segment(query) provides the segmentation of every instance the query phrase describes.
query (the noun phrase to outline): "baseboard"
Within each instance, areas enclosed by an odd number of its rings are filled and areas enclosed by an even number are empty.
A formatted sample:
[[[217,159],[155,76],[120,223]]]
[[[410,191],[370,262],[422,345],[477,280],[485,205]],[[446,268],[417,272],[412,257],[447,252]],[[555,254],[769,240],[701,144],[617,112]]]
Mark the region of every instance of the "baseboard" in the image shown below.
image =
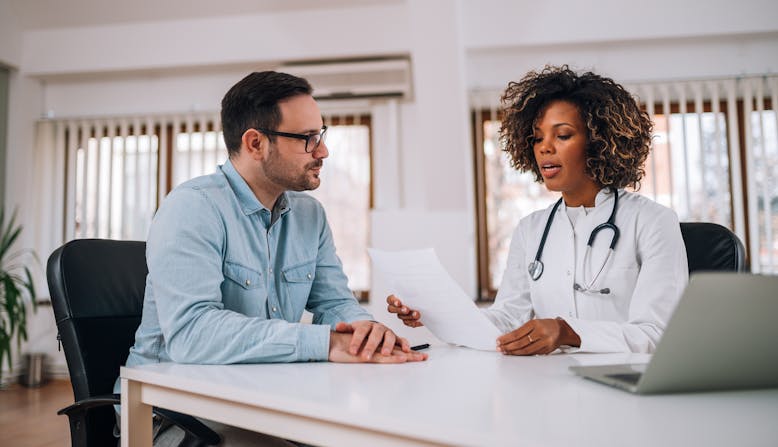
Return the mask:
[[[68,373],[67,365],[57,364],[47,364],[44,370],[44,376],[46,379],[61,380],[70,380],[69,371]],[[23,375],[23,365],[19,362],[12,371],[3,371],[2,379],[0,382],[0,388],[6,387],[14,383],[18,383]]]
[[[50,365],[46,371],[47,377],[54,379],[65,379],[69,380],[70,378],[68,370],[66,365]]]

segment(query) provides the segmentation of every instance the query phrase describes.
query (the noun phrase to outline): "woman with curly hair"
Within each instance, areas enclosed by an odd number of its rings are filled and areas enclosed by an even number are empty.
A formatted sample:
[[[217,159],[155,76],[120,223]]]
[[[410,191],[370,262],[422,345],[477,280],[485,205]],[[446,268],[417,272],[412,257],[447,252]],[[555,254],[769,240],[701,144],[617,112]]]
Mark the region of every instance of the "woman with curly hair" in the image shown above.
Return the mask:
[[[559,202],[522,219],[514,232],[504,278],[493,306],[482,311],[504,334],[496,340],[497,349],[504,354],[521,355],[548,354],[558,349],[594,352],[653,352],[688,280],[686,253],[675,212],[625,188],[638,188],[650,148],[652,123],[631,95],[613,80],[588,72],[579,75],[567,67],[545,67],[541,72],[531,72],[518,82],[510,82],[503,96],[504,114],[500,135],[513,167],[521,171],[531,171],[549,190],[562,193]],[[421,326],[420,313],[403,305],[396,296],[387,297],[388,309],[411,327]]]

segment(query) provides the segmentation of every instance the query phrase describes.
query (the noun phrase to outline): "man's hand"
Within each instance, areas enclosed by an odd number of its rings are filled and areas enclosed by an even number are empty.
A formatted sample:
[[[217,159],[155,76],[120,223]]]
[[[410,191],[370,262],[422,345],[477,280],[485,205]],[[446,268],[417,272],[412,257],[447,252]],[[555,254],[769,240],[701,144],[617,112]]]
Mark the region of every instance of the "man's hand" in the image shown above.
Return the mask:
[[[562,345],[571,346],[580,346],[580,338],[564,319],[559,318],[555,319],[537,319],[531,320],[515,330],[497,338],[497,350],[505,354],[514,355],[534,355],[547,354],[552,352]]]
[[[395,295],[389,295],[386,300],[388,306],[387,308],[388,312],[396,314],[398,318],[402,320],[405,325],[411,327],[419,327],[424,325],[420,322],[421,315],[419,311],[406,307]]]
[[[409,343],[404,338],[398,337],[389,329],[381,323],[370,321],[357,321],[350,323],[341,322],[336,325],[336,331],[331,333],[329,360],[335,362],[364,362],[387,363],[397,363],[426,360],[428,355],[411,351]]]

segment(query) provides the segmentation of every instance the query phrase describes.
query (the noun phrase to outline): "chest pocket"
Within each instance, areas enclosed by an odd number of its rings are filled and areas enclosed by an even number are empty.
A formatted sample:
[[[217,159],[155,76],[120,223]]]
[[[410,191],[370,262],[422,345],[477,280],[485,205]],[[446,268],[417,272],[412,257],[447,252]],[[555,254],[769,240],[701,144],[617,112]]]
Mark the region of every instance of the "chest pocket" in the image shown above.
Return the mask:
[[[250,290],[258,288],[263,285],[262,277],[262,273],[236,263],[227,261],[224,267],[224,276],[235,283],[243,289]]]
[[[265,316],[265,303],[267,299],[267,293],[265,287],[265,281],[261,272],[230,261],[224,263],[223,274],[226,279],[222,285],[222,301],[225,308],[249,316]]]
[[[307,302],[308,298],[315,276],[315,263],[313,260],[285,268],[282,273],[284,285],[287,293],[287,298],[294,301],[298,301]]]

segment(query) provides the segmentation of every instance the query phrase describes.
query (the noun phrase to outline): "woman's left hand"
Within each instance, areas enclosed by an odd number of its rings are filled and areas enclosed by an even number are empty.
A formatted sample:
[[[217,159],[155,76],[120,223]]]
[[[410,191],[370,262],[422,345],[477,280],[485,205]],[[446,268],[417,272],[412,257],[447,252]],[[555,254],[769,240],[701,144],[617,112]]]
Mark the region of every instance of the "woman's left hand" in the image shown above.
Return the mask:
[[[580,338],[564,319],[558,318],[556,319],[533,319],[523,325],[519,328],[503,335],[497,339],[497,350],[507,355],[541,355],[551,353],[562,345],[571,346],[580,346]]]

